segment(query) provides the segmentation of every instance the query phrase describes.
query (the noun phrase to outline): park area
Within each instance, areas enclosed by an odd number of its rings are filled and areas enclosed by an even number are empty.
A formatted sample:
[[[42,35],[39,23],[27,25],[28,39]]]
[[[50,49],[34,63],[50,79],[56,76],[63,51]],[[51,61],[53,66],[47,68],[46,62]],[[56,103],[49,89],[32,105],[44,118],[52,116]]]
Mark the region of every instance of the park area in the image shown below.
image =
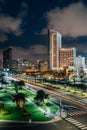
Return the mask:
[[[45,121],[51,121],[51,119],[53,119],[56,115],[58,116],[59,111],[59,107],[54,104],[50,101],[50,98],[48,98],[48,100],[39,105],[35,100],[35,99],[37,92],[34,90],[30,88],[25,87],[27,86],[18,87],[18,90],[15,89],[15,85],[12,83],[8,83],[10,84],[2,84],[0,88],[0,120],[3,121],[15,121],[13,122],[18,121],[18,122],[22,121],[20,122],[25,121],[25,122],[30,120],[33,121],[39,121],[39,122],[43,121],[47,122]],[[15,95],[20,94],[20,93],[24,95],[25,95],[25,100],[23,108],[18,107],[17,101],[15,100],[14,99]],[[20,102],[21,104],[23,103],[21,102]]]

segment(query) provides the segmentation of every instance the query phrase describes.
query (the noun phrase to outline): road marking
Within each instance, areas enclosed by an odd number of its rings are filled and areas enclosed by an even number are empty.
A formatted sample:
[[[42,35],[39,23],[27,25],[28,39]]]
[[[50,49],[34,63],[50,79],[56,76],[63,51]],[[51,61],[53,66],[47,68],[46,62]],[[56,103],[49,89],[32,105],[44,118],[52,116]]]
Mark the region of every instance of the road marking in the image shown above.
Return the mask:
[[[74,120],[70,122],[73,124],[76,124],[76,120]]]
[[[71,118],[67,118],[65,119],[74,125],[82,130],[87,130],[87,129],[86,125],[84,125],[78,121],[70,117]]]
[[[85,127],[85,125],[81,125],[81,126],[78,127],[80,128]]]
[[[83,127],[85,128],[81,128],[81,130],[87,130],[87,127]]]
[[[77,123],[78,127],[82,125],[82,123],[78,123],[78,125]]]
[[[80,122],[76,122],[73,124],[77,125],[81,123]]]
[[[87,114],[87,112],[83,111],[75,111],[71,112],[68,112],[68,115],[71,116],[75,116]]]

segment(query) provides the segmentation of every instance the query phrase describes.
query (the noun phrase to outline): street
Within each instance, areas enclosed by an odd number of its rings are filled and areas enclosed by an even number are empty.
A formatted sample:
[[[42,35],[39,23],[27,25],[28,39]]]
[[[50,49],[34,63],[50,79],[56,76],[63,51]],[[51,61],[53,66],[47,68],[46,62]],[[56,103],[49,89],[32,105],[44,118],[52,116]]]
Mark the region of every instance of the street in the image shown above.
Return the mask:
[[[58,93],[57,91],[49,90],[45,88],[42,88],[46,91],[51,95],[51,99],[54,101],[55,101],[56,105],[60,105],[60,97],[61,99],[61,104],[66,112],[67,113],[67,117],[66,118],[59,121],[53,123],[41,124],[40,123],[38,124],[31,123],[27,124],[7,123],[2,123],[1,121],[0,126],[1,130],[19,129],[19,128],[23,130],[25,129],[26,130],[32,129],[33,130],[60,130],[87,130],[87,115],[86,104],[85,104],[82,106],[83,103],[79,102],[79,100],[75,100],[75,98],[73,99],[71,95],[71,97],[66,95],[66,93],[62,93],[60,92]],[[35,85],[32,85],[27,83],[26,85],[30,87],[29,88],[39,89],[41,88]]]
[[[9,123],[0,123],[0,129],[3,130],[20,130],[18,129],[25,130],[78,130],[78,128],[76,127],[64,120],[54,123],[48,124],[23,124]]]

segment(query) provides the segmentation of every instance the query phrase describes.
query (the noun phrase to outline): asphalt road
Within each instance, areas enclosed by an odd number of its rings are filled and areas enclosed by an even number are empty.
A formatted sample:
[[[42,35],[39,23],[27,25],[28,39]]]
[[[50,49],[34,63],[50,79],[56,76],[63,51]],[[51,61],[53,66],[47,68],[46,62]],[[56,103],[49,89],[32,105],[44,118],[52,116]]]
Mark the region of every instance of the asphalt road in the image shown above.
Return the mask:
[[[79,129],[66,121],[62,120],[61,121],[52,123],[48,124],[50,123],[46,124],[24,124],[10,123],[0,123],[0,130],[20,130],[18,129],[23,130],[77,130]]]
[[[69,109],[67,110],[68,116],[66,119],[65,121],[65,119],[60,121],[48,124],[22,124],[8,123],[10,124],[6,123],[0,123],[0,130],[20,130],[18,129],[25,130],[87,130],[87,124],[86,126],[87,118],[87,113],[84,114],[84,110],[87,110],[84,108],[87,108],[85,105],[83,110],[82,104],[83,106],[83,104],[76,101],[71,98],[66,96],[65,93],[63,96],[62,93],[55,93],[55,90],[54,92],[49,90],[46,90],[50,93],[53,94],[56,98],[60,96],[61,96],[63,100],[63,104],[69,106],[69,105],[77,108],[75,109]],[[30,85],[28,86],[34,87],[38,89],[40,87],[36,87],[35,85]],[[82,126],[81,129],[77,126]]]

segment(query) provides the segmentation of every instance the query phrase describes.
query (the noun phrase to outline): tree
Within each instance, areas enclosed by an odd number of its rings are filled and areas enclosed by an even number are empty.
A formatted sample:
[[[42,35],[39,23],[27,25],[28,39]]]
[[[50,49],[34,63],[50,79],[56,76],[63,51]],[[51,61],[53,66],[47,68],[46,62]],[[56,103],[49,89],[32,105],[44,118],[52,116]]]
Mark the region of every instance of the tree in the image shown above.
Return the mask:
[[[85,74],[83,68],[81,66],[79,75],[81,80],[81,86],[82,84],[82,80]]]
[[[8,84],[8,80],[7,82],[5,78],[2,78],[1,80],[1,84],[4,84],[6,86],[6,90],[7,89],[9,82]]]
[[[14,82],[15,90],[17,94],[18,92],[18,86],[17,82]]]
[[[0,114],[7,115],[5,114],[9,114],[8,110],[7,109],[4,104],[5,103],[0,102]]]
[[[26,100],[25,99],[25,95],[22,93],[17,93],[14,97],[13,102],[14,100],[19,108],[23,108]]]
[[[45,99],[48,99],[48,94],[47,94],[42,90],[38,90],[34,99],[34,102],[35,100],[36,104],[41,105],[44,103],[45,103]]]
[[[76,82],[76,78],[75,80],[76,76],[77,75],[73,75],[73,82],[75,87]]]
[[[17,93],[14,97],[13,101],[15,101],[17,105],[18,108],[20,108],[18,109],[22,111],[24,116],[31,116],[31,112],[27,109],[24,107],[25,101],[26,101],[25,96],[23,93]]]
[[[25,84],[23,80],[19,80],[21,81],[17,81],[18,86],[21,88],[23,86],[25,86]]]
[[[5,74],[4,73],[0,73],[0,82],[3,78],[4,79]]]
[[[19,88],[22,88],[20,87],[25,86],[25,84],[23,80],[19,80],[21,81],[13,81],[15,88],[16,93],[18,93]]]

